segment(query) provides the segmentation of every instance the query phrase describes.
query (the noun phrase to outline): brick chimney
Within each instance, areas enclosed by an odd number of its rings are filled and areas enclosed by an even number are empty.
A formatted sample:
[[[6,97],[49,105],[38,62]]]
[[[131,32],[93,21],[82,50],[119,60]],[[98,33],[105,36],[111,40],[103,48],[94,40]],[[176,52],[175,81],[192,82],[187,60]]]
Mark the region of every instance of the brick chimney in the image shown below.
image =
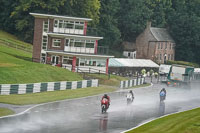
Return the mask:
[[[147,23],[146,28],[149,29],[151,28],[151,21],[147,21]]]

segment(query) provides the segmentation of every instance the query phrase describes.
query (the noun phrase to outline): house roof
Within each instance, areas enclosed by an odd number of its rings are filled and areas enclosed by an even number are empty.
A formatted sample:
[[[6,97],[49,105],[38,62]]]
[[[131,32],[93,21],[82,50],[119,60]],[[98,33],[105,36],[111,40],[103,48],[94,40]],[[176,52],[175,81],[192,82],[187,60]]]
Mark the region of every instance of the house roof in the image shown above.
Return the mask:
[[[159,28],[151,27],[150,30],[153,35],[156,39],[158,41],[165,41],[174,42],[173,38],[172,38],[167,30],[168,29],[163,28]]]
[[[33,13],[28,13],[31,15],[38,18],[50,18],[65,19],[73,20],[86,21],[90,21],[93,20],[89,18],[85,18],[73,17],[67,16],[55,15],[47,14]]]
[[[146,67],[157,68],[160,66],[158,65],[151,60],[147,59],[135,59],[119,58],[110,58],[109,61],[109,67]]]
[[[75,35],[71,34],[67,34],[55,33],[46,33],[50,36],[57,37],[70,37],[74,38],[75,37],[81,39],[90,39],[99,40],[104,38],[102,37],[88,36]]]

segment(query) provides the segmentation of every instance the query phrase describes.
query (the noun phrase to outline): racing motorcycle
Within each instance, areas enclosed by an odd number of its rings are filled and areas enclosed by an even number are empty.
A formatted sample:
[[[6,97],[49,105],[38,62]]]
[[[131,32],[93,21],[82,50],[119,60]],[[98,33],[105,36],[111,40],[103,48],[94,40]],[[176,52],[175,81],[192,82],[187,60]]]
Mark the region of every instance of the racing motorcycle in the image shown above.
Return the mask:
[[[133,97],[129,92],[126,96],[127,100],[127,105],[131,104],[132,103],[134,98]]]
[[[160,91],[160,102],[164,101],[166,98],[166,94],[163,90],[161,93]]]
[[[103,98],[101,101],[101,109],[102,113],[106,113],[107,110],[109,106],[108,103],[109,105],[108,100],[109,99]]]

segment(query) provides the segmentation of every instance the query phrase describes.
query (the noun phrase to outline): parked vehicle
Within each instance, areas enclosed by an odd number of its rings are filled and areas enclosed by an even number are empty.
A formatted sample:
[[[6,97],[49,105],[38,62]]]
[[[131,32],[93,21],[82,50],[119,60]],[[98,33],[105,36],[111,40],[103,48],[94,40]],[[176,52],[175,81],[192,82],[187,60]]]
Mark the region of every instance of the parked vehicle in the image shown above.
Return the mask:
[[[172,65],[169,72],[167,79],[168,79],[167,85],[170,86],[174,86],[189,85],[194,73],[194,67],[181,65]]]

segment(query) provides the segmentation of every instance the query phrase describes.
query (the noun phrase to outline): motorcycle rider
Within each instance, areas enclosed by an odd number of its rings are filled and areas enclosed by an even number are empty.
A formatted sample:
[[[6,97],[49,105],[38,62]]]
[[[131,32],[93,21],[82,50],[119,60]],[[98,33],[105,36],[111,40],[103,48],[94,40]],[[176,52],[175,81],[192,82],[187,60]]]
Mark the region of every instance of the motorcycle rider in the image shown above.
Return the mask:
[[[102,101],[105,97],[108,101],[108,105],[107,105],[109,109],[110,103],[110,98],[107,94],[103,94],[105,95],[102,97]]]
[[[160,92],[160,97],[164,97],[164,101],[165,100],[166,94],[166,90],[167,89],[163,88],[162,89]]]
[[[134,95],[131,89],[127,95],[128,97],[128,94],[131,94],[132,98],[132,101],[134,99]]]

